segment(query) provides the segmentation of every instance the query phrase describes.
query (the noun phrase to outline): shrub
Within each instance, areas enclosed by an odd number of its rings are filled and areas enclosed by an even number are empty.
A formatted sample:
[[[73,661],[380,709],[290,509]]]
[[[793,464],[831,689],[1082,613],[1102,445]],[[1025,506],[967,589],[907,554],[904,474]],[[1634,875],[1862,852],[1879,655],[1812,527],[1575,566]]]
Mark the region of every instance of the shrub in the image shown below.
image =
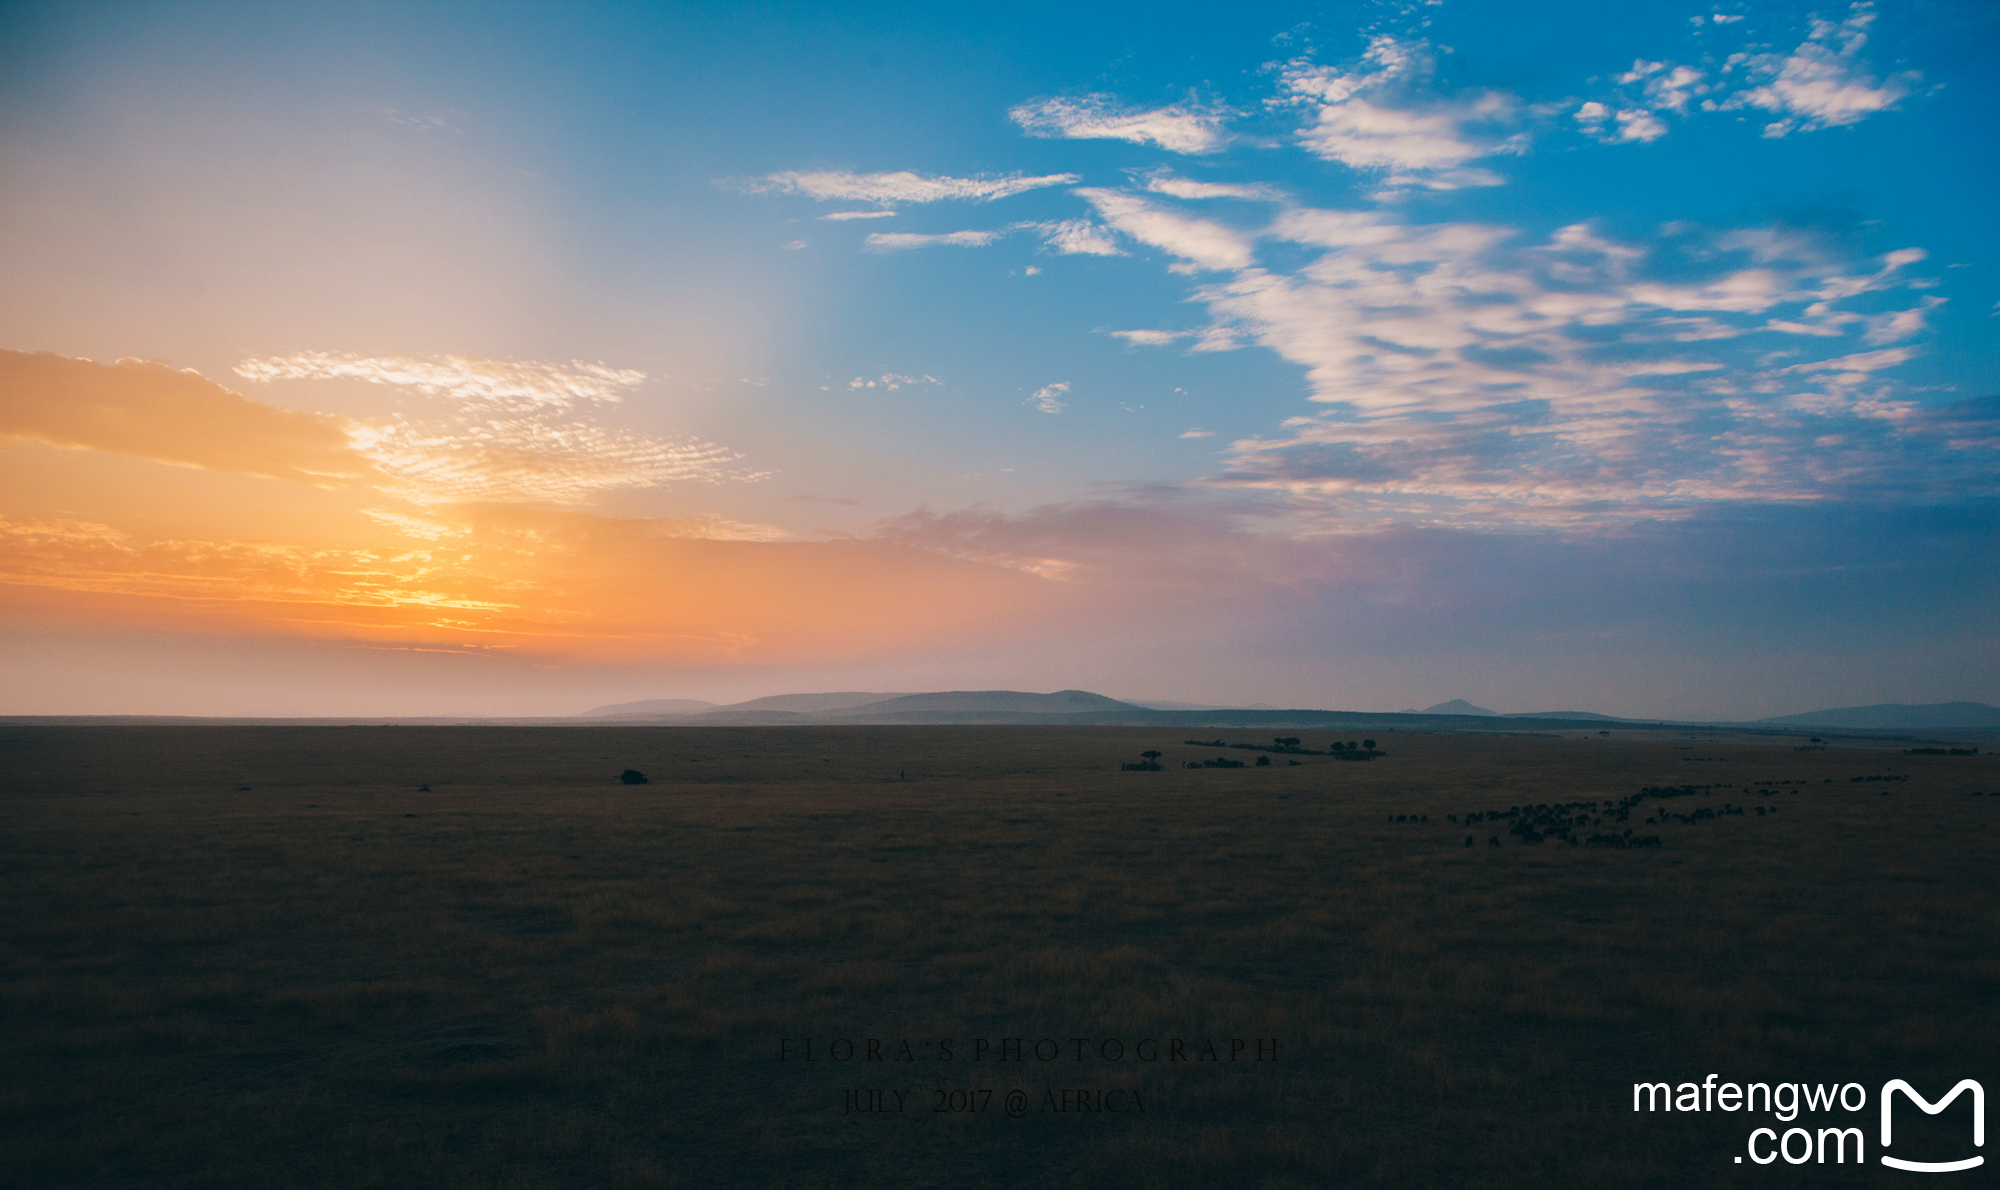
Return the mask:
[[[630,785],[648,784],[648,779],[643,773],[633,769],[627,769],[622,772],[619,779],[622,783]]]

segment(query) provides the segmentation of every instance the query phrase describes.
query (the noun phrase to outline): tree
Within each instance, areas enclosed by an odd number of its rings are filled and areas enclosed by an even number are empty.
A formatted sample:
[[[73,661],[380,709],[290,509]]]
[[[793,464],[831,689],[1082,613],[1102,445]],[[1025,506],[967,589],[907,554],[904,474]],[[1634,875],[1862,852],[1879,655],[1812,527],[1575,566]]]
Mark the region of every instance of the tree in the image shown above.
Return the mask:
[[[1148,761],[1155,762],[1160,759],[1163,754],[1156,750],[1147,750],[1140,755]]]
[[[1376,741],[1372,739],[1367,739],[1363,741],[1364,747],[1369,750],[1374,750],[1376,746]]]

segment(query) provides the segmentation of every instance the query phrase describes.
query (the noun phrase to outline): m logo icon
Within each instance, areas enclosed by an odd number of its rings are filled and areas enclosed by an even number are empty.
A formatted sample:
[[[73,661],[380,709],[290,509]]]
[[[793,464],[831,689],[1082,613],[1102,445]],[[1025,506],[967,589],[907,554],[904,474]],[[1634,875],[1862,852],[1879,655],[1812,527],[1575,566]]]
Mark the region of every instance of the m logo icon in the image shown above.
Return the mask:
[[[1881,1145],[1885,1150],[1891,1146],[1893,1095],[1900,1090],[1928,1116],[1942,1113],[1965,1090],[1971,1090],[1973,1109],[1973,1145],[1983,1148],[1985,1133],[1984,1095],[1981,1084],[1971,1079],[1961,1080],[1936,1104],[1927,1101],[1904,1080],[1894,1079],[1884,1085],[1881,1094]],[[1884,1165],[1897,1169],[1921,1172],[1945,1172],[1971,1169],[1983,1165],[1983,1155],[1950,1162],[1925,1162],[1904,1160],[1884,1155],[1880,1158]]]

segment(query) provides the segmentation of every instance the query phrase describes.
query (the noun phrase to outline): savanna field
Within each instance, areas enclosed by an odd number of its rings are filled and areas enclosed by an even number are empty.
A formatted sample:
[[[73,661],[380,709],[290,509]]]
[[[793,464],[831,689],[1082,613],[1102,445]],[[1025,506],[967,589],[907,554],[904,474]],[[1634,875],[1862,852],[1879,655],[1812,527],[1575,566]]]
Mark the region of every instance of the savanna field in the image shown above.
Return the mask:
[[[1934,1097],[1967,1076],[2000,1090],[2000,759],[1908,754],[1891,742],[1731,736],[1623,739],[1386,734],[1374,759],[1228,750],[1244,768],[1185,768],[1226,753],[1154,728],[45,728],[1,727],[0,1142],[11,1184],[26,1187],[1126,1187],[1895,1185],[1923,1179],[1877,1165],[1877,1089],[1900,1077]],[[1633,1112],[1632,1083],[1703,1081],[1862,1085],[1869,1106],[1776,1120],[1769,1112]],[[1836,1125],[1865,1133],[1867,1165],[1737,1163],[1752,1128]],[[1939,1117],[1898,1116],[1897,1153],[1967,1152],[1965,1099]],[[1226,740],[1270,745],[1269,731],[1224,730]],[[1324,751],[1333,734],[1299,730],[1305,750]],[[1161,771],[1120,771],[1157,749]],[[1991,1184],[1990,1164],[1952,1184]]]

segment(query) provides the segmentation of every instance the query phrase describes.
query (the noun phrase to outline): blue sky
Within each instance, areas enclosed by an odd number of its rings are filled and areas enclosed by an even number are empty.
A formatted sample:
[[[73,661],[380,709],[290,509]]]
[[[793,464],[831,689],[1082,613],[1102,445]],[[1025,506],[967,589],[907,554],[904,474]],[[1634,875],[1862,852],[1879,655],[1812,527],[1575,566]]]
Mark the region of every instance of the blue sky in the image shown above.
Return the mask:
[[[1117,695],[1392,709],[1456,696],[1650,715],[1773,714],[1844,702],[1998,700],[1993,516],[2000,459],[2000,264],[1994,249],[1996,11],[1980,4],[1633,6],[1450,4],[1212,7],[460,6],[12,6],[0,20],[0,235],[15,266],[0,293],[8,349],[94,361],[163,360],[260,403],[338,420],[380,481],[366,516],[435,543],[451,510],[502,505],[769,547],[861,541],[1034,579],[1038,615],[867,650],[581,659],[522,640],[464,672],[424,625],[370,651],[440,653],[415,687],[342,659],[352,692],[315,702],[339,643],[229,626],[232,685],[299,708],[363,709],[380,685],[472,710],[560,710],[559,699],[752,696],[791,688],[1086,687]],[[0,517],[112,528],[127,541],[276,541],[283,525],[222,523],[213,494],[183,523],[85,465],[91,451],[220,471],[224,466],[55,432],[31,409],[7,430],[18,468]],[[149,613],[105,611],[138,645],[129,672],[61,688],[62,709],[140,709],[194,638]],[[104,632],[23,609],[12,620],[45,668]],[[27,559],[9,582],[60,586],[56,563]],[[702,631],[748,642],[792,630],[716,622]]]

